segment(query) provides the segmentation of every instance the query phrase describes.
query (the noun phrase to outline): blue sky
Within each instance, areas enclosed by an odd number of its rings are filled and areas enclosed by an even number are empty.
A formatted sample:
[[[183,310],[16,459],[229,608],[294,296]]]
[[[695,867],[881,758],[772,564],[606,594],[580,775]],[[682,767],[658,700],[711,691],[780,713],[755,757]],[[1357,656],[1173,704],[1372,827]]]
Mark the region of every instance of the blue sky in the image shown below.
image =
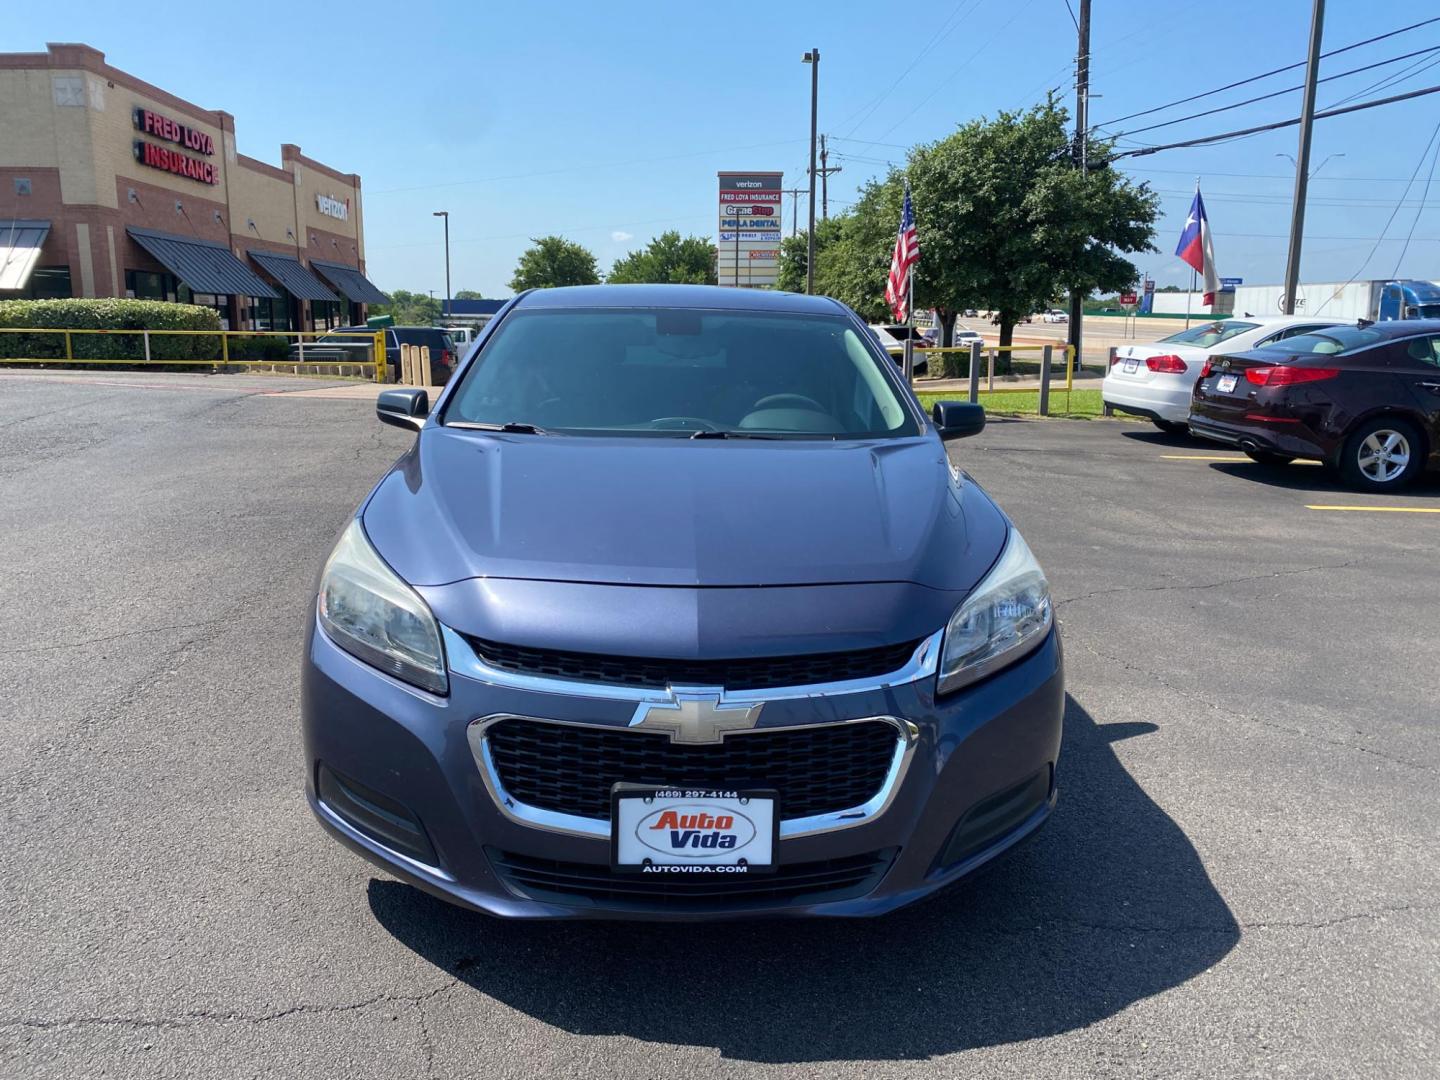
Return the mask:
[[[104,51],[111,63],[204,106],[233,112],[241,151],[277,164],[282,141],[363,178],[370,275],[384,288],[445,291],[440,225],[432,210],[451,211],[453,285],[501,297],[527,237],[559,232],[592,248],[603,266],[667,227],[712,236],[717,169],[784,169],[787,186],[803,186],[808,134],[809,70],[799,59],[812,45],[822,50],[820,128],[832,137],[831,209],[852,200],[856,185],[903,157],[905,146],[942,137],[963,121],[1032,103],[1057,86],[1071,103],[1075,30],[1063,0],[917,0],[900,8],[841,0],[754,5],[639,2],[464,3],[447,0],[302,6],[251,0],[242,6],[193,4],[141,13],[128,4],[11,4],[0,30],[0,51],[42,50],[46,41],[83,41]],[[1116,3],[1099,0],[1092,30],[1093,121],[1101,123],[1304,58],[1311,0]],[[1126,168],[1162,193],[1159,253],[1137,261],[1163,284],[1189,281],[1185,266],[1171,255],[1198,175],[1202,178],[1220,273],[1263,284],[1283,277],[1293,166],[1297,129],[1291,128],[1211,148],[1178,150],[1129,161]],[[1361,268],[1440,119],[1439,95],[1317,123],[1303,280],[1345,280]],[[1391,276],[1414,221],[1414,238],[1397,270],[1403,276],[1440,278],[1440,177],[1421,203],[1430,158],[1361,277]],[[1330,4],[1327,50],[1425,19],[1428,5]],[[1134,136],[1134,140],[1171,141],[1298,115],[1297,91],[1260,104]],[[1440,44],[1438,23],[1325,61],[1324,76]],[[1118,132],[1300,83],[1300,70],[1112,129]],[[1440,52],[1321,85],[1322,109],[1410,65],[1440,59]],[[1440,63],[1361,99],[1440,83]]]

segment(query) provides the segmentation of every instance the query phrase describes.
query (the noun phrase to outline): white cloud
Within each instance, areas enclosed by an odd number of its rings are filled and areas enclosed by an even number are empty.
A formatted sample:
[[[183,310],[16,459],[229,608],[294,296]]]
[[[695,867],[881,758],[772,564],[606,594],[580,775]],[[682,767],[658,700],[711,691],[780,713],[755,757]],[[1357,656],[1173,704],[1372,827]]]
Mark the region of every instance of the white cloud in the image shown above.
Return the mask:
[[[622,230],[616,230],[611,233],[612,240],[616,242],[624,242],[633,239],[633,234]]]

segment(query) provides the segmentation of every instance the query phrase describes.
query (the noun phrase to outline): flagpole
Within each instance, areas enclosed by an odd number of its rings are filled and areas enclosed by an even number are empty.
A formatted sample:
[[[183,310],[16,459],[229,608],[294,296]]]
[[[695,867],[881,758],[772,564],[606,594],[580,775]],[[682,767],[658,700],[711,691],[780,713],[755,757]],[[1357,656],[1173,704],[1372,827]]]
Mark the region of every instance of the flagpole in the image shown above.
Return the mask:
[[[1191,286],[1187,296],[1187,306],[1185,328],[1189,328],[1191,316],[1191,309],[1196,283],[1196,272],[1192,266]],[[1200,234],[1202,245],[1202,259],[1203,257],[1203,240],[1204,232],[1203,225],[1197,222],[1197,226],[1200,230]],[[1201,178],[1197,174],[1196,181],[1196,192],[1198,197],[1200,190],[1200,182]]]
[[[903,363],[903,372],[907,384],[913,380],[914,374],[913,340],[914,310],[914,301],[913,282],[914,272],[913,266],[907,271],[906,286],[907,319],[906,323],[907,331],[904,344]]]

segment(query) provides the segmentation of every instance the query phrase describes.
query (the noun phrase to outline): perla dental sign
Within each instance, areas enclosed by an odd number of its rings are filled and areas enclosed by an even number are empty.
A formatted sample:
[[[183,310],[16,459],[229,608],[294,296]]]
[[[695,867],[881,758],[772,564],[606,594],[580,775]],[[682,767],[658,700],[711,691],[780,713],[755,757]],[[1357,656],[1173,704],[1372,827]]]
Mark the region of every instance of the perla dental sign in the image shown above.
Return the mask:
[[[349,213],[349,199],[343,201],[321,194],[316,195],[317,208],[320,213],[342,221],[348,221]]]

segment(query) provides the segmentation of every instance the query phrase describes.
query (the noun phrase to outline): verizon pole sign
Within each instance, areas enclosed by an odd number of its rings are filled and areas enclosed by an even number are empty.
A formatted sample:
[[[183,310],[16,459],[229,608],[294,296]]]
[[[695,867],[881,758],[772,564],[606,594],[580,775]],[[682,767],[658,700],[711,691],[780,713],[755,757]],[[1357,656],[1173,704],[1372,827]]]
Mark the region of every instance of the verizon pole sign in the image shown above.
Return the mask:
[[[779,250],[782,236],[783,172],[719,172],[718,177],[718,220],[717,267],[719,284],[740,287],[775,287],[779,268]]]

